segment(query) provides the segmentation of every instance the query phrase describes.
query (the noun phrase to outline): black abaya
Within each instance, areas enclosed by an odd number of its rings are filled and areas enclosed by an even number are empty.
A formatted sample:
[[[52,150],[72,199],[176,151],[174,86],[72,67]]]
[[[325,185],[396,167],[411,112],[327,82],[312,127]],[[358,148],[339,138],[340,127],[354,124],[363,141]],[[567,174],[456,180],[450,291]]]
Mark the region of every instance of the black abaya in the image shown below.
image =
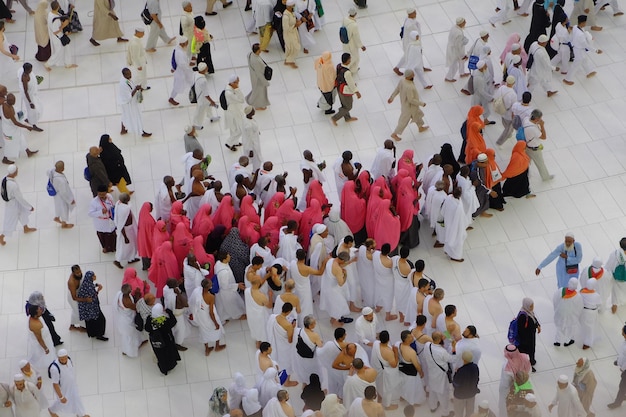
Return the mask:
[[[528,169],[520,174],[516,176],[511,178],[507,178],[502,188],[503,196],[505,197],[512,196],[510,197],[520,198],[530,194],[528,174]]]
[[[524,44],[524,48],[527,53],[530,47],[533,42],[537,41],[540,35],[546,34],[546,30],[550,25],[550,17],[545,9],[543,4],[543,0],[538,0],[533,4],[532,11],[532,15],[529,33],[525,40]]]
[[[176,319],[172,313],[168,308],[165,312],[168,316],[164,323],[159,326],[152,320],[152,315],[148,316],[146,320],[145,329],[149,334],[149,339],[154,353],[157,358],[159,370],[165,375],[171,370],[175,368],[179,360],[181,359],[177,349],[174,337],[172,333],[172,329],[177,323]]]

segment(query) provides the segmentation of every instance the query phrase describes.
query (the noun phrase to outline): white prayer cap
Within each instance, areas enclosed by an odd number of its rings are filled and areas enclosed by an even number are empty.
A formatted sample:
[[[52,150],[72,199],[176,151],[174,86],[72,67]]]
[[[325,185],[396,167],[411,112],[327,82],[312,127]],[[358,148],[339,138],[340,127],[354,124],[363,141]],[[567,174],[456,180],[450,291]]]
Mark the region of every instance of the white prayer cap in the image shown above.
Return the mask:
[[[543,34],[539,36],[538,41],[540,43],[545,43],[549,41],[549,39],[547,35]]]
[[[465,22],[465,19],[462,17],[457,17],[456,20],[456,25],[460,25]]]
[[[406,69],[404,72],[404,76],[405,78],[409,78],[413,76],[414,76],[414,71],[410,69]]]
[[[483,400],[479,403],[478,407],[481,409],[485,410],[489,410],[489,404],[488,400]]]
[[[419,32],[417,31],[412,31],[409,34],[409,38],[412,40],[418,39],[416,38],[419,36]]]
[[[201,72],[202,72],[208,69],[208,67],[206,63],[202,62],[198,64],[198,71]]]
[[[286,6],[294,6],[295,4],[295,0],[289,0],[286,2]]]
[[[489,36],[489,32],[485,30],[481,30],[479,34],[481,38],[486,37],[484,36]]]
[[[575,237],[573,233],[574,232],[567,232],[565,235],[566,238],[570,238],[575,239]]]
[[[477,68],[480,69],[481,69],[486,66],[486,62],[482,60],[479,60],[476,65]]]
[[[230,84],[235,82],[240,78],[235,74],[231,74],[228,80],[229,85]]]
[[[414,8],[408,8],[407,11],[407,15],[409,15],[415,13],[416,13],[416,9]]]
[[[17,170],[17,166],[14,164],[12,164],[8,166],[7,171],[9,175],[10,175],[14,174]]]
[[[591,278],[589,279],[588,279],[585,285],[585,288],[589,290],[595,291],[597,287],[597,279],[595,278]]]
[[[368,315],[369,315],[373,313],[373,309],[371,307],[365,306],[367,307],[363,307],[361,312],[363,316]]]
[[[135,32],[139,32],[144,33],[145,31],[146,30],[142,27],[135,27]]]
[[[57,357],[59,358],[63,357],[67,357],[68,355],[68,353],[66,349],[60,349],[57,353]]]
[[[516,51],[520,49],[521,47],[522,46],[518,43],[514,43],[513,45],[512,43],[511,49],[512,51]]]
[[[251,113],[254,109],[252,106],[246,106],[244,109],[244,114],[247,115]]]
[[[323,224],[318,223],[314,225],[312,229],[314,234],[320,234],[324,232],[328,228]]]
[[[569,382],[569,377],[566,375],[563,374],[558,377],[558,382],[561,383],[565,384]]]
[[[353,7],[351,7],[348,12],[349,16],[353,17],[356,16],[357,12],[357,10]]]
[[[598,268],[598,269],[602,267],[603,262],[602,261],[599,257],[595,257],[593,260],[592,265],[594,268]]]
[[[514,76],[509,75],[506,79],[506,84],[510,86],[514,85],[516,81]]]
[[[189,125],[185,126],[184,130],[186,134],[190,134],[193,130],[193,126]]]
[[[14,381],[24,381],[25,379],[24,375],[22,373],[18,373],[14,375]]]
[[[535,403],[537,402],[535,394],[529,393],[524,397],[526,401],[533,403]]]
[[[570,278],[568,282],[567,287],[570,290],[576,290],[578,287],[578,279],[576,278]]]
[[[480,153],[477,157],[477,161],[480,162],[486,162],[488,159],[487,155],[484,153]]]
[[[21,360],[18,364],[19,368],[21,369],[25,367],[29,362],[26,360]]]
[[[513,64],[517,64],[521,62],[522,59],[520,55],[514,55],[512,58],[512,62]]]
[[[165,316],[164,310],[163,306],[159,303],[155,303],[151,310],[151,315],[153,319]]]
[[[187,42],[188,42],[188,38],[185,36],[180,36],[178,39],[178,44],[181,45]]]
[[[191,3],[189,0],[184,0],[182,3],[182,7],[184,8],[192,4]]]

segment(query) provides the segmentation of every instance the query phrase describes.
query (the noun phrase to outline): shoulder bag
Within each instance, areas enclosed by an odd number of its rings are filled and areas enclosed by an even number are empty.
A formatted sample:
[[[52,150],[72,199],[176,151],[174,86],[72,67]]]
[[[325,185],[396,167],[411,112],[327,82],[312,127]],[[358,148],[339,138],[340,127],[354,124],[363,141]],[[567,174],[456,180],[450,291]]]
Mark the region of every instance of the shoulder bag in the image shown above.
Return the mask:
[[[442,371],[446,373],[449,383],[452,383],[453,379],[452,371],[451,367],[449,363],[447,363],[447,370],[442,367],[434,358],[432,351],[432,342],[429,346],[430,353],[432,358],[435,363]]]
[[[264,72],[264,77],[267,81],[271,81],[273,74],[273,70],[259,55],[259,57],[264,64],[265,65]],[[251,67],[250,62],[251,56],[253,53],[251,52],[248,57],[248,62]]]
[[[299,333],[298,332],[296,347],[297,352],[300,357],[309,359],[314,358],[315,351],[317,346],[313,349],[311,349],[309,345],[305,343],[302,337],[301,336],[302,328]]]

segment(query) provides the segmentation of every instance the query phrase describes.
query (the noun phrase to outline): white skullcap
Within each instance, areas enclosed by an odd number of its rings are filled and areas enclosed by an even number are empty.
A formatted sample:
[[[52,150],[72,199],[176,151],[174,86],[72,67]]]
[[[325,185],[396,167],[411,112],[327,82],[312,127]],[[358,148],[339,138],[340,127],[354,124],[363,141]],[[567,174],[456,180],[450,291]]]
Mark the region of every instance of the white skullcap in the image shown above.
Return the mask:
[[[456,25],[460,25],[465,22],[465,19],[462,17],[457,17],[456,20]]]
[[[294,6],[295,4],[295,0],[289,0],[286,2],[286,6]]]
[[[404,72],[404,76],[405,78],[409,78],[413,76],[414,76],[414,71],[410,69],[406,69]]]
[[[357,12],[357,10],[353,7],[351,7],[348,12],[349,16],[354,17],[352,16],[356,16]]]
[[[479,60],[476,65],[477,69],[481,69],[486,66],[486,62],[482,60]]]
[[[574,239],[575,237],[573,233],[574,232],[567,232],[565,235],[566,238],[570,238]]]
[[[60,349],[57,353],[57,357],[59,358],[63,357],[67,357],[68,355],[68,353],[66,349]]]
[[[364,315],[369,315],[373,313],[373,309],[371,307],[365,306],[367,307],[363,307],[361,312],[363,316]]]
[[[254,109],[252,106],[246,106],[244,109],[244,114],[247,115],[251,113]]]
[[[14,375],[14,381],[24,381],[25,379],[24,375],[22,373],[18,373]]]
[[[489,35],[489,32],[485,30],[481,30],[479,34],[481,38]]]
[[[320,234],[324,232],[328,228],[323,224],[318,223],[314,225],[312,229],[314,234]]]
[[[193,128],[194,127],[190,125],[186,125],[188,126],[185,126],[184,130],[186,134],[190,134],[192,132]]]
[[[419,36],[419,32],[417,31],[412,31],[409,34],[409,38],[412,40],[418,39],[416,38]]]
[[[7,171],[9,175],[10,175],[14,174],[17,170],[17,166],[14,164],[12,164],[8,166]]]
[[[547,35],[543,34],[539,36],[538,41],[540,43],[544,43],[549,41],[549,39]]]
[[[602,261],[599,257],[595,257],[593,260],[592,265],[593,267],[598,269],[602,267],[603,262]]]
[[[567,287],[570,290],[576,290],[578,287],[578,279],[576,278],[570,278],[568,282]]]
[[[187,6],[191,5],[191,2],[189,0],[185,0],[182,2],[182,6],[183,8]]]
[[[569,379],[567,375],[563,375],[563,374],[558,377],[558,382],[564,384],[569,382]]]
[[[413,13],[416,13],[416,9],[414,8],[408,8],[407,11],[407,15],[409,15]]]
[[[485,153],[481,153],[477,156],[477,160],[480,162],[486,162],[488,159],[487,155]]]
[[[597,287],[597,279],[593,278],[591,278],[587,280],[585,287],[586,289],[595,291]]]
[[[525,400],[532,403],[537,403],[535,394],[529,393],[524,396]]]
[[[133,30],[135,30],[135,32],[139,32],[144,33],[145,31],[146,30],[142,27],[137,27]]]
[[[19,368],[21,369],[26,366],[29,362],[26,360],[21,360],[18,364]]]
[[[506,84],[509,85],[514,85],[516,81],[514,76],[508,75],[506,79]]]
[[[188,42],[188,38],[185,36],[180,36],[178,39],[178,44],[183,44],[187,42]]]
[[[517,64],[521,62],[522,59],[520,55],[514,55],[512,58],[512,62],[513,64]]]
[[[479,403],[478,407],[484,410],[489,410],[489,404],[488,400],[483,400]]]
[[[228,80],[229,85],[230,84],[235,82],[240,78],[235,74],[231,74]]]
[[[522,46],[518,43],[514,43],[513,45],[512,43],[511,49],[512,51],[516,51],[520,49],[521,47]]]
[[[151,310],[151,315],[153,319],[156,318],[160,317],[165,316],[164,310],[163,306],[159,303],[155,303]]]
[[[202,62],[198,64],[198,71],[201,72],[207,70],[208,68],[207,64],[203,62]]]

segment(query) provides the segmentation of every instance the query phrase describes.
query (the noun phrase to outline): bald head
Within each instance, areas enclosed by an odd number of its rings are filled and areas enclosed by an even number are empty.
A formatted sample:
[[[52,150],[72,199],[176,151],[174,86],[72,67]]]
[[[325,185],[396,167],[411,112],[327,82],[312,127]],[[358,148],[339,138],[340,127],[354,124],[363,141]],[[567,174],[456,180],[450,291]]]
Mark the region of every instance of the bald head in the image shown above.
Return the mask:
[[[249,163],[249,158],[246,156],[241,156],[238,161],[239,164],[244,167],[248,165]]]
[[[89,148],[89,153],[92,157],[96,157],[100,154],[100,150],[99,147],[97,147],[93,146]]]
[[[62,161],[57,161],[55,164],[55,171],[59,173],[62,173],[64,170],[64,162]]]

